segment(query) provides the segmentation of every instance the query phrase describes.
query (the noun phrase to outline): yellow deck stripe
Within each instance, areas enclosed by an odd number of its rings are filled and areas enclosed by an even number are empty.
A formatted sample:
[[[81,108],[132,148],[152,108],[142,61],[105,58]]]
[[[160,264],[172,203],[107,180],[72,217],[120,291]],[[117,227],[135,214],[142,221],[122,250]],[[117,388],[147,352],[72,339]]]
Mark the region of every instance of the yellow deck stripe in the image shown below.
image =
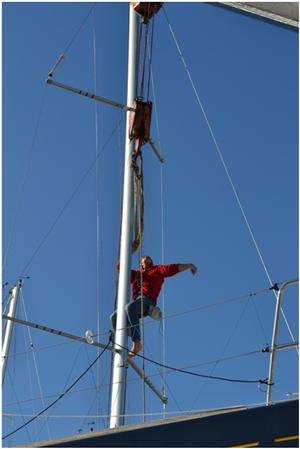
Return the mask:
[[[277,443],[282,442],[297,440],[299,439],[299,435],[288,435],[290,436],[278,437],[274,438],[273,441]],[[259,442],[250,442],[248,443],[239,444],[237,445],[231,446],[229,447],[236,448],[240,448],[255,447],[259,446]]]
[[[289,435],[291,436],[280,437],[274,438],[273,441],[275,442],[279,442],[290,441],[299,439],[299,435]]]
[[[259,444],[259,442],[250,442],[252,443],[248,442],[250,443],[245,443],[232,446],[229,447],[243,448],[252,447],[257,447]]]

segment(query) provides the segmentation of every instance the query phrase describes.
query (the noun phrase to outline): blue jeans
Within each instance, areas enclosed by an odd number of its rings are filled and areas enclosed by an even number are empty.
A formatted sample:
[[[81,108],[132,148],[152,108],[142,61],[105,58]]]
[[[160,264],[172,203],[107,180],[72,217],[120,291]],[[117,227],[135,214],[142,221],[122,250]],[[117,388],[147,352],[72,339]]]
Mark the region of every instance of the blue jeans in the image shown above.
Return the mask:
[[[139,320],[141,317],[141,306],[142,300],[139,295],[134,301],[130,301],[125,307],[127,322],[128,329],[133,341],[141,340]],[[153,301],[147,296],[143,296],[143,316],[146,316],[148,313],[149,305],[153,305]],[[114,311],[110,317],[114,331],[116,328],[117,311]]]

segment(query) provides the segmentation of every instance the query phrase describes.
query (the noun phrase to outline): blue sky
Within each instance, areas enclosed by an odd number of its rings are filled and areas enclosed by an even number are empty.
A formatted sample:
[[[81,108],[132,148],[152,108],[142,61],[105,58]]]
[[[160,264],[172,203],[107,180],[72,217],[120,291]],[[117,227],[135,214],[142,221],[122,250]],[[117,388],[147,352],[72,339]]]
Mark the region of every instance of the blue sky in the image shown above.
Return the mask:
[[[127,3],[98,3],[74,40],[72,40],[93,3],[6,3],[2,7],[3,33],[3,174],[3,253],[5,257],[3,281],[12,285],[22,272],[31,278],[24,281],[23,296],[28,320],[79,335],[90,329],[100,333],[99,341],[106,343],[116,292],[115,266],[118,252],[123,164],[124,113],[107,105],[97,104],[99,145],[98,178],[95,165],[72,197],[96,155],[95,105],[92,101],[45,84],[47,74],[66,47],[65,59],[55,74],[56,80],[93,92],[96,81],[97,94],[126,103]],[[261,379],[268,376],[268,355],[259,354],[196,367],[207,362],[259,350],[271,342],[275,295],[270,290],[250,298],[247,294],[267,289],[270,285],[230,185],[206,122],[172,38],[164,13],[160,11],[155,20],[153,52],[154,108],[151,133],[165,157],[163,169],[148,146],[144,148],[145,227],[142,250],[158,263],[192,262],[200,268],[195,278],[186,272],[166,281],[164,294],[165,314],[165,337],[160,325],[149,320],[145,326],[146,356],[162,363],[165,342],[165,363],[178,367],[189,367],[199,373],[243,379]],[[204,3],[166,3],[165,8],[214,135],[231,176],[272,282],[284,282],[298,275],[298,34],[292,30]],[[3,413],[28,416],[37,413],[53,400],[84,371],[97,354],[96,349],[31,330],[38,376],[26,329],[16,325],[8,371],[3,391]],[[96,420],[95,415],[107,415],[110,354],[105,354],[98,365],[75,388],[76,392],[65,397],[49,413],[60,418],[39,419],[5,442],[10,445],[105,427],[106,419]],[[266,398],[263,386],[207,381],[182,374],[167,373],[165,390],[170,400],[165,412],[176,412],[234,405],[262,403]],[[283,399],[298,389],[298,354],[292,349],[278,354],[274,400]],[[127,414],[142,413],[141,382],[129,371]],[[283,308],[295,338],[298,331],[297,291],[293,286],[285,295]],[[146,413],[162,413],[162,405],[147,389]],[[146,373],[161,390],[162,378],[155,366],[146,362]],[[20,416],[3,419],[3,433],[8,432],[25,421]],[[181,312],[239,297],[244,299],[185,314]],[[279,337],[281,344],[290,340],[286,326],[281,323]],[[99,194],[99,238],[97,243],[97,190]],[[17,316],[24,318],[24,308],[21,300]],[[127,423],[140,422],[140,417],[128,417]],[[100,394],[95,392],[95,384],[101,385]],[[136,255],[131,262],[135,268],[138,262]]]

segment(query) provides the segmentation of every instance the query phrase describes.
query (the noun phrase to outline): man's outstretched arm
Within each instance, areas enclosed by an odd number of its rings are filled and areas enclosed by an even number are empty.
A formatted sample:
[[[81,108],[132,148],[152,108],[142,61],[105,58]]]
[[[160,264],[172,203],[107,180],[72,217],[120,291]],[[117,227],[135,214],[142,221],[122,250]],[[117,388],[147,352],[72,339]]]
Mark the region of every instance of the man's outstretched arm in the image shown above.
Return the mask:
[[[180,272],[188,270],[190,270],[193,275],[195,275],[197,271],[197,267],[193,264],[192,263],[189,263],[185,264],[178,264],[178,271]]]

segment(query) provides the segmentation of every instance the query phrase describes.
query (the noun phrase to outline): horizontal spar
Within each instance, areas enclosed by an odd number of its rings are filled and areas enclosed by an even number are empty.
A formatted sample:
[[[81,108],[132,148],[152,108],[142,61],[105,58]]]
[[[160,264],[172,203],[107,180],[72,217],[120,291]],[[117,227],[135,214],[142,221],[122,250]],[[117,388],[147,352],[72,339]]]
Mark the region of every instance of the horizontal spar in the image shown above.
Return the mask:
[[[105,347],[107,346],[103,344],[94,341],[89,338],[81,337],[52,328],[13,317],[10,317],[6,315],[2,315],[2,319],[10,320],[16,323],[20,324],[49,333],[70,339],[76,341],[98,347],[103,349],[105,348],[113,352],[121,352],[112,346]],[[127,358],[127,362],[134,370],[143,380],[148,387],[156,394],[163,403],[167,403],[167,398],[162,394],[159,391],[153,384],[145,375],[144,371],[139,368],[131,359]]]
[[[69,91],[91,99],[105,103],[124,110],[129,111],[135,111],[135,109],[126,105],[124,105],[113,100],[108,99],[86,91],[61,83],[56,81],[51,78],[47,78],[46,83]]]

